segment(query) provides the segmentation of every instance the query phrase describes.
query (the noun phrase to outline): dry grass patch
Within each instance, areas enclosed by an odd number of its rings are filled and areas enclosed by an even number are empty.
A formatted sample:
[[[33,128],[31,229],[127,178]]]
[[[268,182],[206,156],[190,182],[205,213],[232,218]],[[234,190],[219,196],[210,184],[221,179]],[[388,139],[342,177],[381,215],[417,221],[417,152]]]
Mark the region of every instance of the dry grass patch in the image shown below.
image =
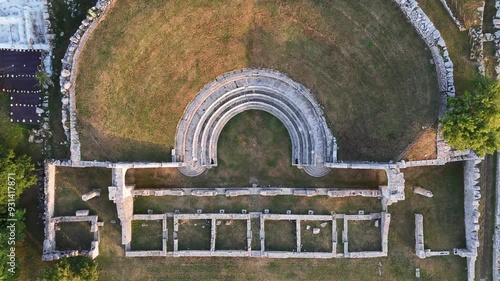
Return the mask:
[[[430,127],[423,132],[408,149],[402,158],[406,161],[424,160],[433,159],[437,158],[437,127]]]
[[[210,250],[211,228],[211,220],[179,220],[179,228],[177,236],[178,238],[178,250]]]
[[[91,243],[94,239],[94,234],[90,231],[91,229],[89,222],[64,222],[62,223],[58,223],[56,229],[56,249],[61,251],[70,250],[90,250]]]
[[[436,117],[438,96],[435,70],[429,63],[430,53],[425,50],[424,43],[390,0],[336,2],[303,0],[290,2],[272,1],[141,1],[124,0],[114,4],[105,21],[98,27],[82,53],[80,68],[76,84],[79,125],[84,159],[129,160],[166,160],[174,143],[176,126],[186,106],[204,85],[222,73],[246,67],[265,67],[282,71],[312,90],[324,108],[326,116],[340,145],[339,158],[346,160],[389,160],[397,156],[412,140],[423,125],[429,125]],[[273,152],[273,145],[265,151]]]
[[[217,223],[221,223],[216,226],[217,230],[216,239],[215,250],[247,250],[247,220],[218,220]]]
[[[162,221],[160,220],[149,220],[145,221],[137,220],[133,220],[132,223],[132,233],[131,250],[134,251],[157,250],[162,250],[162,240],[163,236]]]

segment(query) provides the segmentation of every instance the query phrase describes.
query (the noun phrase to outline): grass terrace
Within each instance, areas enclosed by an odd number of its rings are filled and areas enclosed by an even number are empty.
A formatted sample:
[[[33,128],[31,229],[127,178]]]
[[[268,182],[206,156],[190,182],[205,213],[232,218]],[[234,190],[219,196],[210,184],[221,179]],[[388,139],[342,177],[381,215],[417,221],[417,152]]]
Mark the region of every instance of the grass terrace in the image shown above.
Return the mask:
[[[311,90],[324,108],[326,117],[339,144],[339,158],[343,160],[392,160],[411,143],[422,127],[430,125],[436,118],[438,93],[435,69],[428,61],[431,57],[424,44],[393,2],[385,0],[332,2],[303,0],[290,2],[272,1],[201,1],[197,0],[175,1],[140,1],[124,0],[116,2],[107,17],[95,31],[82,53],[76,85],[77,107],[83,158],[91,160],[169,160],[170,149],[174,144],[176,126],[186,106],[203,86],[225,72],[246,67],[262,67],[275,69],[285,73]],[[261,123],[267,118],[261,113],[251,113],[239,119],[235,125],[244,129],[256,122],[260,132],[255,135],[266,139],[274,135],[274,123]],[[261,152],[271,157],[268,164],[273,167],[273,152],[283,144],[270,141]],[[251,144],[240,143],[230,148],[231,152],[247,150]],[[221,154],[219,162],[227,162]]]

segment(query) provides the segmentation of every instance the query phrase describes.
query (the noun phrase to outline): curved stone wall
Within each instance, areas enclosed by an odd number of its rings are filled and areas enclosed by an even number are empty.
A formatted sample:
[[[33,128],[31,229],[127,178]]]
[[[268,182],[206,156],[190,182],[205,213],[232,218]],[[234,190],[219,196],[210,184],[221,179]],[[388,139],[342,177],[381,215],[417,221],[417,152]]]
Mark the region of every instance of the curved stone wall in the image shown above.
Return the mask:
[[[186,164],[179,169],[185,174],[191,176],[199,175],[206,169],[217,165],[217,144],[219,136],[223,128],[231,118],[246,110],[260,110],[268,112],[278,118],[288,130],[292,145],[292,165],[306,168],[305,171],[312,176],[323,176],[330,170],[324,166],[324,162],[336,162],[336,143],[323,115],[323,112],[312,94],[302,85],[295,82],[287,76],[277,71],[266,69],[244,69],[222,75],[204,87],[191,103],[187,107],[177,129],[175,155],[176,159]]]
[[[81,158],[79,137],[76,128],[76,108],[75,85],[78,68],[79,57],[84,47],[87,40],[103,18],[105,13],[113,2],[113,0],[98,0],[95,7],[90,9],[87,16],[74,34],[70,39],[70,43],[62,60],[62,68],[60,76],[60,84],[62,96],[62,122],[67,138],[70,139],[70,150],[71,160],[78,164]]]

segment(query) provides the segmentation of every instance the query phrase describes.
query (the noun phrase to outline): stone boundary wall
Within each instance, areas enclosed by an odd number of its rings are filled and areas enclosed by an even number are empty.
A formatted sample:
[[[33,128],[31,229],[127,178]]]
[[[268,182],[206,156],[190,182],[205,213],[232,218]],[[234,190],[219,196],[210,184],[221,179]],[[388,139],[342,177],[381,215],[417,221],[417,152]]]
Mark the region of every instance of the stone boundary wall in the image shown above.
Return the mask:
[[[453,64],[449,56],[445,42],[440,33],[422,9],[418,5],[417,1],[413,0],[394,0],[400,7],[407,20],[411,23],[417,32],[424,41],[431,52],[434,60],[438,77],[439,91],[449,96],[455,96],[455,90],[453,74]]]
[[[159,256],[167,256],[167,243],[168,237],[167,218],[167,214],[136,214],[132,216],[132,220],[141,220],[145,221],[156,220],[162,220],[162,250],[149,250],[145,251],[139,250],[125,250],[125,257],[136,257]]]
[[[440,0],[440,1],[447,12],[451,18],[452,20],[460,31],[465,31],[466,29],[454,15],[452,11],[448,5],[446,0]]]
[[[464,203],[465,225],[466,249],[454,249],[454,254],[467,258],[467,264],[468,280],[474,280],[475,276],[475,264],[478,254],[477,249],[479,246],[479,239],[478,234],[480,226],[479,223],[480,212],[478,211],[480,199],[481,198],[480,187],[478,183],[480,176],[480,171],[477,165],[481,162],[480,158],[476,160],[469,160],[464,162]]]
[[[454,74],[453,64],[449,55],[446,44],[440,33],[422,9],[418,6],[418,2],[414,0],[394,0],[399,6],[404,15],[413,26],[425,43],[431,52],[437,75],[439,91],[441,95],[438,113],[438,119],[442,118],[447,108],[446,101],[447,97],[454,97],[456,92],[454,82]],[[464,161],[463,157],[471,152],[469,151],[454,151],[444,140],[441,136],[441,130],[438,125],[437,142],[437,155],[436,164],[444,164],[450,161]],[[423,165],[431,165],[432,162],[418,162],[407,164],[416,166]]]
[[[72,216],[54,217],[55,199],[55,185],[56,167],[59,166],[52,162],[46,161],[45,166],[44,197],[44,236],[42,256],[42,260],[47,261],[56,260],[64,257],[77,256],[87,256],[94,258],[98,256],[99,252],[99,244],[100,238],[98,230],[98,226],[102,226],[102,222],[98,222],[98,216]],[[91,248],[87,250],[80,250],[58,251],[56,248],[56,235],[55,224],[63,222],[81,222],[83,221],[88,221],[91,225],[91,230],[94,234],[94,241],[91,242]]]
[[[179,188],[157,189],[134,189],[132,192],[133,196],[198,196],[202,197],[207,196],[224,196],[228,197],[258,195],[265,196],[291,195],[312,197],[313,196],[326,196],[339,198],[356,196],[365,197],[381,198],[383,193],[379,190],[371,189],[349,189],[327,188],[297,188],[275,187],[227,187],[223,188]]]
[[[174,239],[173,243],[174,247],[172,252],[165,253],[165,256],[174,257],[256,257],[281,258],[319,258],[323,259],[328,258],[366,258],[383,257],[387,256],[388,236],[390,218],[390,214],[384,212],[380,213],[349,215],[342,214],[320,215],[309,214],[307,215],[283,214],[272,214],[255,212],[241,214],[209,213],[186,214],[170,213],[158,215],[134,215],[134,220],[137,218],[147,218],[156,219],[162,217],[173,217],[173,235]],[[347,252],[347,239],[348,233],[346,225],[349,220],[375,220],[380,218],[381,222],[382,251],[373,251]],[[179,220],[211,220],[211,243],[210,250],[178,250],[179,228]],[[301,252],[301,221],[323,221],[332,223],[332,248],[331,252]],[[265,248],[265,221],[272,221],[274,220],[287,220],[296,222],[296,240],[297,248],[293,251],[267,251]],[[217,220],[247,220],[247,250],[215,250]],[[260,219],[260,232],[261,250],[251,250],[252,235],[251,223],[251,218],[256,218]],[[344,225],[343,240],[344,246],[344,253],[337,253],[337,219],[344,219]],[[134,256],[148,256],[146,251]],[[153,251],[152,256],[158,255],[157,251]]]
[[[497,152],[496,159],[496,172],[495,201],[495,226],[494,233],[493,254],[493,280],[497,281],[500,280],[500,152]]]
[[[62,97],[62,122],[65,133],[70,142],[71,161],[78,162],[81,160],[80,143],[76,126],[77,121],[76,112],[76,100],[75,85],[78,69],[79,57],[87,41],[97,26],[105,16],[106,12],[113,2],[113,0],[98,0],[92,12],[89,11],[87,18],[83,20],[79,28],[70,39],[70,43],[62,60],[62,68],[60,76],[60,82]]]
[[[475,61],[479,63],[478,70],[479,74],[483,76],[485,75],[485,58],[483,50],[484,50],[484,41],[491,41],[491,34],[485,34],[483,28],[484,17],[485,1],[480,1],[480,5],[477,9],[477,20],[475,21],[479,23],[473,26],[469,30],[469,35],[471,40],[471,44],[470,59]]]

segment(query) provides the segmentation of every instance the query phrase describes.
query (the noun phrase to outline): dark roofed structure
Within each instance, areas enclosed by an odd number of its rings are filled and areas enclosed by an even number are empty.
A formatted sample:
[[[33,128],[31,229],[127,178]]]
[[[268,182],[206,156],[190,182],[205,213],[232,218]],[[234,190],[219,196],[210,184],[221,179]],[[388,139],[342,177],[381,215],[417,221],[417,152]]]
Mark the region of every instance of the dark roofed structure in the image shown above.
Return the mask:
[[[42,51],[24,50],[8,50],[2,49],[0,52],[0,90],[10,94],[10,118],[11,122],[29,124],[40,124],[41,120],[41,116],[40,111],[36,109],[41,106],[41,89],[36,74],[41,64]]]
[[[35,125],[40,124],[41,120],[41,115],[36,112],[37,108],[36,106],[32,105],[22,105],[24,106],[19,106],[11,107],[10,110],[10,118],[11,122],[29,124],[33,124]]]

